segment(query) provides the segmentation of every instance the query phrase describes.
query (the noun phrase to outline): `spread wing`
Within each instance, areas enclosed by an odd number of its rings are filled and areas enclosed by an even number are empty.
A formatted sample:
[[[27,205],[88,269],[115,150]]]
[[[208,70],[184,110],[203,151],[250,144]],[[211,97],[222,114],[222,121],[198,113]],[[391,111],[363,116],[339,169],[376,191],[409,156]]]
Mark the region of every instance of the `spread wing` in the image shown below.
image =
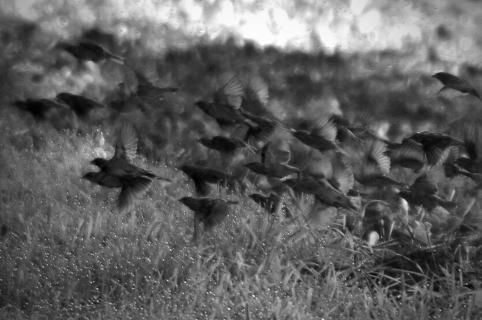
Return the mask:
[[[115,151],[114,158],[122,158],[127,160],[131,160],[135,157],[137,150],[137,144],[138,140],[135,131],[133,127],[130,123],[124,122],[121,127],[118,139],[115,146]]]

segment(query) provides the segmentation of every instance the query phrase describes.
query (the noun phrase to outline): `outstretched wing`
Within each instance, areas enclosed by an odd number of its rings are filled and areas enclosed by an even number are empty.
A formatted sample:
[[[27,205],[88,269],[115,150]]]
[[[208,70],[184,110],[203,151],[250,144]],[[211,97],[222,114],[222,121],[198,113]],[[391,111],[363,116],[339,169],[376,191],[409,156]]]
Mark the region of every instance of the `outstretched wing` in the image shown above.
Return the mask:
[[[219,104],[226,104],[231,106],[236,109],[237,109],[241,106],[243,93],[244,91],[243,85],[236,75],[228,79],[224,82],[223,86],[214,93],[214,103]]]
[[[151,180],[147,178],[143,177],[132,177],[128,177],[122,178],[122,188],[118,200],[118,207],[121,212],[128,211],[131,207],[136,199],[144,193],[148,188],[151,182]]]
[[[118,159],[120,158],[128,160],[132,160],[135,156],[137,151],[137,144],[138,140],[134,129],[132,125],[128,122],[124,122],[121,126],[119,135],[118,140],[115,146],[115,151],[114,158]]]

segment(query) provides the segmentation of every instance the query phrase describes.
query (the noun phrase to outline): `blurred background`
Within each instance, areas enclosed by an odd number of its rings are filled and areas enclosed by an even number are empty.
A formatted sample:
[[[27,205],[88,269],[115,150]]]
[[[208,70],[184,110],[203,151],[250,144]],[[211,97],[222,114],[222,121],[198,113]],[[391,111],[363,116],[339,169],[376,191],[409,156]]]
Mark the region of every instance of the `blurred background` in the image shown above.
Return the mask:
[[[482,43],[482,5],[477,0],[451,1],[394,1],[354,0],[323,2],[313,0],[297,1],[235,1],[227,0],[195,1],[119,0],[87,1],[36,0],[4,1],[0,2],[1,35],[0,68],[5,76],[0,80],[1,102],[30,98],[52,98],[61,91],[84,95],[95,100],[108,104],[118,98],[118,85],[133,80],[133,71],[143,73],[153,84],[180,87],[181,94],[171,96],[161,103],[165,121],[170,123],[167,132],[172,132],[178,117],[188,121],[203,117],[192,103],[216,89],[216,79],[225,72],[235,72],[247,78],[259,77],[268,85],[270,96],[268,107],[280,120],[301,118],[307,113],[313,117],[322,109],[375,118],[374,129],[393,130],[393,139],[412,131],[437,128],[466,113],[478,101],[464,97],[445,99],[437,94],[441,84],[429,76],[438,71],[452,72],[468,80],[477,88],[482,87],[482,68],[480,54]],[[120,66],[109,62],[99,65],[90,63],[80,68],[73,57],[54,46],[60,41],[76,42],[80,40],[93,41],[126,58],[128,65]],[[397,123],[387,126],[395,118]]]

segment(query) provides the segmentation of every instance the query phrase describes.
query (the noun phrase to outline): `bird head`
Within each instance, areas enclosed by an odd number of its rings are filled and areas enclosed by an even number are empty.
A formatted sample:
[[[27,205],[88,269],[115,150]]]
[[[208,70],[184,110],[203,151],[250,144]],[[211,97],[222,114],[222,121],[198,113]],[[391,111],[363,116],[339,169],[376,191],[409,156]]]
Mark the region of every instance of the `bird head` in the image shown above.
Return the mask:
[[[57,94],[56,99],[61,100],[59,101],[64,101],[64,103],[67,99],[68,101],[69,94],[64,92]]]
[[[184,197],[177,200],[182,203],[188,207],[191,208],[195,208],[197,203],[197,199],[196,198],[188,197]]]
[[[99,180],[98,177],[98,173],[96,172],[89,172],[85,174],[82,177],[82,178],[92,182],[97,182]]]
[[[90,163],[97,166],[102,169],[106,167],[107,160],[102,158],[97,158],[93,159]]]
[[[203,110],[205,110],[207,108],[208,104],[206,101],[199,100],[195,102],[194,105],[202,109]]]
[[[207,138],[199,138],[198,141],[202,144],[206,146],[212,145],[211,144],[211,139]]]

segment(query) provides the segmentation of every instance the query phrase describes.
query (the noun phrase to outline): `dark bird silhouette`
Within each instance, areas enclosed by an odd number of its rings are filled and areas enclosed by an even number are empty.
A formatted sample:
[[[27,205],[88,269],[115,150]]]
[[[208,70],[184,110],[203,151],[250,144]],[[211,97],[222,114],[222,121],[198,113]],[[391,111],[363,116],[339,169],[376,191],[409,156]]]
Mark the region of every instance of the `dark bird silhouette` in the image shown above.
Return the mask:
[[[463,168],[457,164],[455,163],[445,163],[444,165],[445,175],[450,178],[455,176],[458,175],[466,176],[467,177],[474,181],[476,185],[476,189],[482,189],[482,173],[475,172],[471,172]]]
[[[427,174],[423,174],[415,180],[413,184],[406,190],[399,191],[399,195],[412,205],[421,206],[425,208],[431,212],[435,207],[440,206],[450,211],[456,207],[456,202],[446,200],[437,195],[438,191],[437,185],[428,178]]]
[[[302,130],[296,130],[292,129],[292,135],[305,144],[322,152],[332,150],[338,150],[339,148],[335,141],[337,134],[337,128],[334,123],[330,120],[327,121],[318,125],[310,131]]]
[[[270,193],[268,197],[262,194],[256,193],[254,193],[249,195],[250,198],[258,204],[269,213],[274,214],[276,211],[280,201],[281,201],[281,197],[274,193]]]
[[[223,86],[213,94],[212,101],[200,100],[195,103],[200,109],[210,116],[215,119],[220,126],[228,126],[242,123],[244,119],[239,109],[242,101],[243,89],[242,84],[235,75],[222,85]]]
[[[443,162],[448,154],[447,149],[453,146],[460,146],[464,143],[448,135],[440,133],[424,132],[419,132],[407,138],[403,139],[400,144],[390,144],[388,153],[391,159],[393,159],[395,163],[401,166],[410,168],[417,172],[421,170],[426,165],[433,167]]]
[[[58,94],[56,98],[61,101],[68,105],[80,118],[84,118],[88,117],[91,111],[95,109],[101,109],[106,107],[104,105],[91,99],[79,95],[63,92]]]
[[[21,110],[28,112],[33,115],[36,120],[45,120],[50,112],[54,110],[63,108],[65,106],[60,103],[50,99],[28,99],[21,101],[19,100],[12,103]]]
[[[198,101],[194,104],[202,110],[208,115],[215,119],[217,123],[221,126],[231,126],[237,124],[243,123],[244,118],[238,109],[234,109],[232,106],[224,104],[219,104],[210,102],[202,101]]]
[[[244,123],[248,128],[244,136],[243,140],[258,148],[262,147],[276,137],[279,136],[283,138],[288,132],[288,129],[285,128],[281,122],[275,119],[270,118],[266,116],[262,116],[256,115],[242,109],[240,110],[244,118]]]
[[[15,101],[14,105],[21,110],[30,113],[36,121],[48,121],[56,130],[70,129],[78,128],[78,121],[76,116],[72,110],[67,105],[60,101],[53,99],[28,99],[23,101]]]
[[[222,184],[226,185],[229,189],[236,189],[237,186],[242,186],[240,181],[232,175],[213,169],[205,167],[200,166],[188,165],[184,165],[179,168],[181,170],[188,176],[193,180],[195,187],[196,193],[202,196],[206,196],[210,193],[211,189],[209,184]]]
[[[64,42],[60,42],[55,46],[64,50],[69,53],[77,59],[81,61],[92,61],[96,63],[109,59],[121,64],[124,64],[124,58],[120,56],[114,54],[110,52],[101,46],[91,42],[85,41],[81,41],[76,44],[72,44]]]
[[[178,91],[179,89],[175,87],[159,87],[149,83],[142,83],[137,86],[137,89],[135,93],[138,97],[148,99],[158,100],[162,99],[165,95],[167,93],[173,93]]]
[[[246,111],[255,116],[258,116],[272,118],[274,119],[276,117],[265,107],[268,103],[269,97],[269,92],[268,87],[264,81],[258,76],[253,76],[255,77],[250,77],[246,84],[243,98],[241,106],[242,110]]]
[[[403,186],[404,184],[388,176],[391,164],[390,159],[386,154],[386,144],[379,140],[372,140],[370,141],[363,141],[362,146],[359,153],[353,155],[354,157],[351,161],[353,166],[353,170],[356,181],[365,186],[370,187],[380,187],[380,188],[392,186]]]
[[[464,93],[471,95],[477,98],[482,101],[482,100],[477,90],[470,84],[467,81],[449,73],[443,72],[439,72],[431,76],[440,81],[443,85],[439,92],[449,89],[453,89],[458,91]]]
[[[211,230],[215,226],[220,224],[224,220],[230,212],[230,205],[237,204],[237,201],[226,201],[221,199],[203,198],[184,197],[178,200],[181,202],[194,212],[194,230],[193,241],[197,241],[199,238],[200,223],[203,223],[205,231]]]
[[[96,158],[90,162],[100,168],[100,172],[89,172],[84,175],[83,178],[100,185],[110,188],[121,188],[117,203],[118,209],[122,212],[129,209],[136,198],[146,191],[153,179],[157,179],[167,181],[171,179],[164,178],[144,169],[137,167],[130,162],[136,154],[137,144],[137,140],[134,130],[130,124],[124,124],[121,128],[120,135],[115,146],[115,155],[110,159]]]
[[[343,192],[332,185],[328,180],[321,178],[316,179],[312,177],[302,177],[298,179],[288,179],[284,181],[285,184],[292,188],[294,192],[314,195],[317,200],[326,205],[331,206],[338,208],[343,208],[351,210],[357,210],[357,207],[351,202],[350,198],[346,196]]]
[[[208,138],[204,138],[198,139],[202,144],[208,148],[219,151],[224,154],[232,154],[241,149],[245,148],[249,148],[249,145],[245,142],[241,140],[236,138],[232,138],[221,136],[215,136],[210,139]]]

